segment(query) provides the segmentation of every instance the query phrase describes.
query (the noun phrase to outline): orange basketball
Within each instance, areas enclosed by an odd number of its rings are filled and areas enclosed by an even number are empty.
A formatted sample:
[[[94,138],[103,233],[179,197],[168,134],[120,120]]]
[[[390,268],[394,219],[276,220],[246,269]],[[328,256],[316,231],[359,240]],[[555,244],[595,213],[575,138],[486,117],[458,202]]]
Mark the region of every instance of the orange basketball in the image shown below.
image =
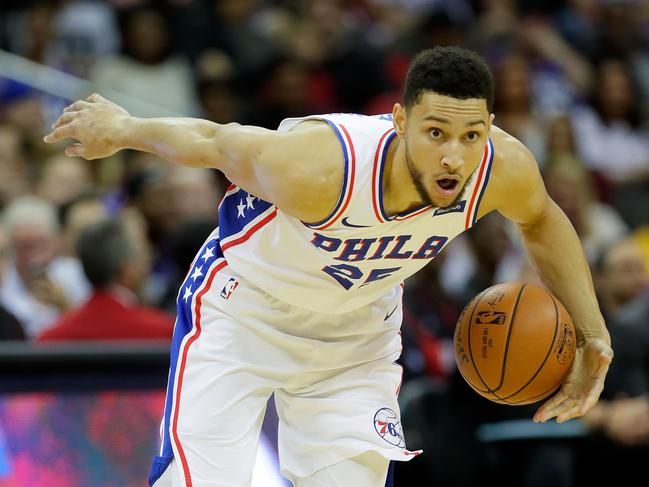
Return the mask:
[[[558,389],[571,369],[576,347],[575,330],[570,316],[562,304],[553,295],[543,288],[532,284],[509,282],[490,287],[478,295],[465,307],[458,320],[454,335],[455,359],[460,372],[469,385],[482,396],[497,403],[516,405],[528,404],[542,400]]]

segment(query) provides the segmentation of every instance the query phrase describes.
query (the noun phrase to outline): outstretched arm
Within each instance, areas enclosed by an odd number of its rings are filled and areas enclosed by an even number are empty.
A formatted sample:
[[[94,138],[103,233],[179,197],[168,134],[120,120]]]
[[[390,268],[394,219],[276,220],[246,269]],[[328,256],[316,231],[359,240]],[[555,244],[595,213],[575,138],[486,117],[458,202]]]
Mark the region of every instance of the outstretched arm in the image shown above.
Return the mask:
[[[281,132],[233,123],[222,125],[205,120],[190,118],[157,118],[147,119],[132,117],[127,111],[97,94],[93,94],[85,100],[77,101],[66,108],[44,140],[49,144],[71,138],[77,141],[66,148],[66,155],[82,157],[89,160],[107,157],[123,149],[132,149],[148,152],[170,161],[191,167],[214,168],[221,170],[231,181],[256,196],[273,203],[286,212],[306,221],[317,221],[325,217],[335,205],[342,182],[342,149],[333,131],[324,123],[303,124],[291,132]]]
[[[545,421],[554,417],[560,422],[585,414],[597,401],[604,385],[604,380],[613,355],[610,345],[610,338],[597,302],[588,265],[576,232],[563,212],[548,196],[533,156],[515,139],[509,137],[505,145],[509,147],[501,155],[494,168],[497,172],[494,187],[487,190],[491,208],[495,209],[518,224],[527,251],[541,279],[551,292],[559,298],[572,317],[577,335],[577,349],[573,367],[559,392],[542,405],[534,417],[534,421]]]

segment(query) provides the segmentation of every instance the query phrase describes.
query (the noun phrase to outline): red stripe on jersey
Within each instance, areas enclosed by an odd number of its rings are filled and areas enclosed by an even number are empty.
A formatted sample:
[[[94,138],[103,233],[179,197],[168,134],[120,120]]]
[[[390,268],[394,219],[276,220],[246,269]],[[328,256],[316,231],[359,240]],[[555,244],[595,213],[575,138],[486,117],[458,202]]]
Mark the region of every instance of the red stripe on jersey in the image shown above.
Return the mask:
[[[485,147],[482,160],[477,182],[472,195],[466,215],[465,225],[465,229],[469,228],[471,220],[471,216],[477,195],[479,194],[484,172],[488,158],[488,143]]]
[[[399,217],[400,216],[395,217],[395,220],[400,221],[406,220],[421,214],[424,213],[432,208],[431,204],[417,210],[412,213]]]
[[[240,244],[246,241],[258,230],[269,222],[276,217],[278,211],[276,207],[274,207],[273,211],[246,231],[242,236],[223,244],[221,244],[221,249],[224,253],[228,248]]]

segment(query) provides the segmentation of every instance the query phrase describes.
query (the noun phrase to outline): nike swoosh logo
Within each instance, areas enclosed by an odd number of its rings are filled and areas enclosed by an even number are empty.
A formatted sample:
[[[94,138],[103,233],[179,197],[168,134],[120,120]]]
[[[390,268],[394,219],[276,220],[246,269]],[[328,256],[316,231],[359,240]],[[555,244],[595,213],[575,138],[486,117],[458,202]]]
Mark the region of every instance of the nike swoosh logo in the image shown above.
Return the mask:
[[[348,222],[348,217],[344,217],[342,220],[342,224],[345,226],[353,228],[367,228],[370,226],[359,225],[353,224]]]
[[[385,315],[384,321],[387,321],[397,309],[399,305],[396,305],[392,311]]]

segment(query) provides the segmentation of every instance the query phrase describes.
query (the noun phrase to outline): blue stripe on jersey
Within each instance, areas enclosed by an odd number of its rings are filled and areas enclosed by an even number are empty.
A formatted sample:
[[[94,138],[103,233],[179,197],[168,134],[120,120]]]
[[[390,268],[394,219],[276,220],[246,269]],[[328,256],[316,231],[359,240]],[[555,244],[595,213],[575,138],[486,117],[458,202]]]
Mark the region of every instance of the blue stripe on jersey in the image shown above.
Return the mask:
[[[493,144],[491,139],[488,139],[489,149],[490,150],[489,159],[487,162],[487,166],[484,181],[478,197],[475,204],[474,212],[471,223],[471,226],[473,226],[477,220],[478,210],[480,203],[488,183],[494,155],[494,149]]]
[[[238,191],[226,196],[221,203],[219,210],[219,237],[221,241],[242,231],[244,227],[272,206],[272,204],[256,197],[239,188]]]
[[[383,183],[384,164],[387,156],[388,150],[389,145],[392,139],[396,136],[396,132],[391,132],[387,137],[385,141],[379,165],[378,184],[378,203],[379,209],[384,220],[389,221],[391,220],[390,216],[388,215],[383,206]]]
[[[193,330],[192,308],[192,298],[196,292],[202,285],[208,274],[208,270],[212,267],[216,260],[224,259],[217,237],[211,237],[200,249],[193,265],[179,290],[177,301],[177,314],[170,351],[170,368],[165,405],[163,433],[161,455],[154,458],[149,475],[149,482],[151,486],[161,477],[171,462],[174,456],[171,441],[169,429],[173,403],[173,395],[180,350],[184,339]]]
[[[348,151],[349,151],[348,147],[342,134],[336,124],[329,120],[322,119],[334,130],[341,144],[344,157],[344,165],[343,184],[339,199],[334,209],[327,217],[320,221],[315,223],[309,223],[303,222],[309,227],[318,227],[328,222],[336,213],[338,211],[344,200],[346,195],[348,183],[349,161]]]

